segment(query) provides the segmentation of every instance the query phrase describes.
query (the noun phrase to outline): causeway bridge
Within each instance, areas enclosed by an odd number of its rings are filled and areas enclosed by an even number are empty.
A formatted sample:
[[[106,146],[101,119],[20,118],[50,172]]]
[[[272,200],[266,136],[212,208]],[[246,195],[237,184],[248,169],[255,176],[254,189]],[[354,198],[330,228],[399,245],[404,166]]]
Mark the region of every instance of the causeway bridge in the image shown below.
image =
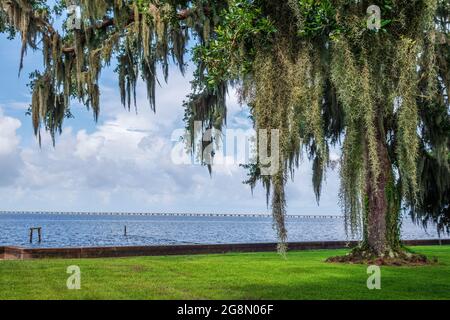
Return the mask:
[[[144,216],[153,217],[223,217],[237,217],[260,218],[271,218],[272,216],[268,214],[257,214],[253,213],[249,214],[235,213],[226,214],[218,213],[170,213],[130,212],[74,212],[52,211],[0,211],[0,215],[10,214],[25,215],[52,215],[56,216],[61,215],[84,216],[139,216],[146,217]],[[300,219],[344,219],[343,215],[287,215],[287,218]]]

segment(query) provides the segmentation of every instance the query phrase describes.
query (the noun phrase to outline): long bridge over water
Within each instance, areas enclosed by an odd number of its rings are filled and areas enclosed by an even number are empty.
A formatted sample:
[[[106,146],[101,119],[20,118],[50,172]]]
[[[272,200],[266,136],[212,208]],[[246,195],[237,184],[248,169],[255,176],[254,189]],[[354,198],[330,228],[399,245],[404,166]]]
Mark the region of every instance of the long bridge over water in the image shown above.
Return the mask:
[[[44,211],[0,211],[0,215],[10,214],[25,215],[64,215],[87,216],[139,216],[146,217],[144,216],[153,217],[238,217],[261,218],[271,218],[272,216],[268,214],[245,214],[233,213],[229,214],[211,213],[156,213],[134,212],[82,212]],[[304,219],[343,219],[343,215],[288,215],[287,218]]]

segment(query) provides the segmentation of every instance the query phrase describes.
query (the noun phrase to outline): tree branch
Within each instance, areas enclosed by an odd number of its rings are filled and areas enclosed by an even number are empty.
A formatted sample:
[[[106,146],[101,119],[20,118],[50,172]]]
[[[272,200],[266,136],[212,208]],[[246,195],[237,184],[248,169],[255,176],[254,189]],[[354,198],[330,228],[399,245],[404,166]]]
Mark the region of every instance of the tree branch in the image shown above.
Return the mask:
[[[95,26],[91,26],[90,29],[93,30],[101,30],[115,25],[115,22],[114,18],[107,18],[100,24]],[[179,11],[177,15],[177,16],[180,21],[185,20],[191,15],[191,9],[184,9],[180,11]],[[71,54],[75,53],[75,48],[73,47],[66,47],[62,49],[62,52],[66,54]],[[134,14],[131,14],[129,20],[128,25],[134,22]],[[47,24],[47,27],[52,33],[55,32],[53,28],[51,26]],[[210,11],[209,8],[205,8],[204,10],[207,15]]]
[[[115,22],[114,23],[114,18],[108,18],[104,20],[103,21],[101,24],[94,26],[89,27],[89,29],[94,30],[100,30],[105,29],[111,26],[114,26]],[[73,47],[64,47],[66,48],[62,48],[62,52],[66,54],[76,53],[75,52],[75,48]],[[135,18],[129,19],[132,20],[129,24],[133,22]]]

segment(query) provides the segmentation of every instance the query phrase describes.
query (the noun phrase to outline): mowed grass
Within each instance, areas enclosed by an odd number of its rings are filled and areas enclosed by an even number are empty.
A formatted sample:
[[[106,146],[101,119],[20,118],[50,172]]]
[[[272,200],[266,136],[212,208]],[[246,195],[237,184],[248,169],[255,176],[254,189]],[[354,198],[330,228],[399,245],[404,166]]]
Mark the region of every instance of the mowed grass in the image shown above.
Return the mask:
[[[419,267],[382,267],[381,290],[367,290],[367,266],[331,264],[324,262],[327,257],[345,254],[346,250],[290,252],[285,260],[275,253],[237,254],[194,256],[127,258],[119,259],[7,261],[0,261],[0,299],[208,299],[450,299],[450,246],[435,247],[414,247],[414,251],[438,258],[439,262],[435,265]],[[81,290],[68,290],[66,284],[69,274],[66,273],[67,267],[73,265],[81,267]]]

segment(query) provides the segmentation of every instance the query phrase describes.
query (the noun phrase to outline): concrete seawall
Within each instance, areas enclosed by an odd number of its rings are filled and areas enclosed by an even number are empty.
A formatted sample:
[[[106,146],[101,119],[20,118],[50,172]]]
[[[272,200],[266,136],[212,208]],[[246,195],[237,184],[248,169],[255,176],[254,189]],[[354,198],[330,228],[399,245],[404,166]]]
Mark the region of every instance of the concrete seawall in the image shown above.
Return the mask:
[[[182,255],[214,254],[237,253],[268,252],[275,252],[277,245],[274,243],[257,243],[255,244],[231,244],[209,245],[191,245],[169,246],[150,246],[128,247],[103,247],[81,248],[44,248],[40,249],[30,248],[8,247],[0,247],[0,259],[9,260],[50,259],[69,259],[92,258],[107,258],[130,257],[155,256]],[[289,250],[294,251],[307,250],[338,249],[351,248],[357,245],[357,242],[335,241],[329,242],[302,242],[289,244]],[[450,239],[444,240],[420,240],[404,241],[406,246],[414,246],[450,245]]]

